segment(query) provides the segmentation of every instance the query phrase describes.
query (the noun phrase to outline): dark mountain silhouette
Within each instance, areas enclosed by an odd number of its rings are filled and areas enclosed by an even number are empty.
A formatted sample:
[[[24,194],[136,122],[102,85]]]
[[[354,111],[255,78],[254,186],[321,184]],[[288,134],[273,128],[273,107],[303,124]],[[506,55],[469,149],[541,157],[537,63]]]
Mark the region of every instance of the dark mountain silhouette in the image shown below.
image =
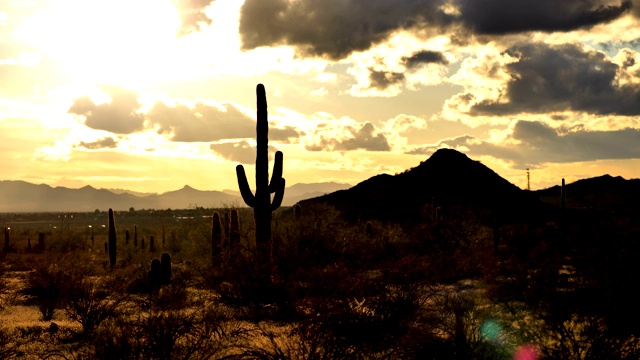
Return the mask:
[[[301,202],[302,207],[323,203],[333,206],[344,214],[347,219],[379,219],[403,222],[419,221],[426,211],[433,211],[437,206],[444,210],[453,206],[470,207],[482,213],[486,218],[522,216],[544,206],[531,192],[523,190],[512,184],[481,163],[470,159],[465,154],[449,149],[439,149],[427,160],[416,167],[394,176],[385,174],[375,176],[358,184],[352,188]]]
[[[567,208],[580,209],[640,209],[640,179],[633,179],[627,180],[619,176],[615,177],[607,174],[602,176],[579,180],[565,185],[567,203],[566,204]],[[558,207],[560,206],[561,186],[557,185],[546,189],[535,191],[536,195],[543,201]]]
[[[195,206],[209,208],[229,206],[244,207],[244,203],[237,192],[229,191],[201,191],[186,185],[181,189],[160,194],[143,194],[120,189],[114,190],[98,189],[88,186],[77,189],[62,187],[53,187],[41,184],[37,185],[22,181],[0,181],[0,212],[90,212],[97,209],[104,211],[110,208],[117,210],[127,210],[132,207],[136,209],[184,209]],[[295,184],[285,190],[284,205],[292,205],[297,201],[334,191],[339,188],[346,188],[350,185],[333,183],[319,183],[317,184]]]

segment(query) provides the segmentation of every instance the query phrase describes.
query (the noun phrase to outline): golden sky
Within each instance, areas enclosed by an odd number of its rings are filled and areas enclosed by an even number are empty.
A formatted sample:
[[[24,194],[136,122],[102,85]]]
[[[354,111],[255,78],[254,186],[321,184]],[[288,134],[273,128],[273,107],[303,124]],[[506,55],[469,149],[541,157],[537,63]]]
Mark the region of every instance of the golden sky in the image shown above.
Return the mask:
[[[284,152],[284,176],[289,184],[333,181],[354,184],[380,173],[398,173],[415,166],[443,146],[458,149],[522,188],[526,186],[526,168],[530,168],[533,190],[579,179],[607,174],[640,178],[640,0],[245,0],[3,0],[0,9],[0,149],[4,159],[1,180],[22,180],[54,186],[116,188],[147,192],[166,192],[187,185],[203,190],[237,189],[235,165],[244,163],[251,178],[255,156],[255,85],[266,85],[270,125],[270,148]]]

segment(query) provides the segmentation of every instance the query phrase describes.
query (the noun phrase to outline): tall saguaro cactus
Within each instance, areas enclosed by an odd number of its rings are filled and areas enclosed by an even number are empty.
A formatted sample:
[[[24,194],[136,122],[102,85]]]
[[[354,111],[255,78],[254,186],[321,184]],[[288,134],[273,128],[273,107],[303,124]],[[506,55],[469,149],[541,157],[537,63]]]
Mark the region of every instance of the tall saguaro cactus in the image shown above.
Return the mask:
[[[116,263],[116,232],[114,214],[112,209],[108,209],[108,248],[110,264],[113,267]]]
[[[243,166],[239,164],[236,168],[237,177],[240,191],[245,203],[254,209],[254,214],[256,230],[256,245],[259,258],[264,256],[271,239],[271,230],[272,212],[280,206],[284,197],[285,181],[282,177],[283,163],[283,154],[279,150],[275,155],[275,161],[271,180],[269,183],[268,135],[268,116],[265,89],[262,84],[258,84],[256,89],[257,101],[257,123],[256,127],[257,137],[257,148],[255,174],[256,180],[256,188],[255,195],[251,192]],[[270,194],[275,194],[272,202]]]

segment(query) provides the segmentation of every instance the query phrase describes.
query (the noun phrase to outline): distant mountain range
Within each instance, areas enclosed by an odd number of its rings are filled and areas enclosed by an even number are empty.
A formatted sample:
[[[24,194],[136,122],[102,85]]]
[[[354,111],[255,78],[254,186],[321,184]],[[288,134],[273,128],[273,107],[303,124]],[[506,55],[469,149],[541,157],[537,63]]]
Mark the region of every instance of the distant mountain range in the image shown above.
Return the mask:
[[[522,217],[537,211],[544,212],[560,207],[560,185],[534,191],[523,190],[501,177],[491,169],[459,152],[451,149],[441,149],[417,166],[397,175],[380,174],[368,179],[354,186],[333,182],[305,184],[296,184],[286,188],[283,205],[287,207],[299,202],[303,207],[327,204],[337,209],[348,219],[379,219],[400,222],[414,222],[424,218],[426,212],[438,207],[449,208],[460,206],[471,208],[487,217]],[[193,207],[217,208],[227,206],[245,206],[237,190],[203,191],[186,186],[179,190],[158,194],[143,194],[120,189],[98,189],[88,186],[78,189],[37,185],[22,181],[0,181],[0,212],[84,212],[111,208],[115,210],[142,209],[183,209]],[[625,180],[621,177],[603,176],[579,180],[566,185],[567,207],[575,209],[629,209],[640,210],[640,179]]]
[[[187,185],[181,189],[160,194],[143,194],[120,189],[109,190],[105,189],[98,189],[88,186],[77,189],[61,187],[53,187],[42,184],[38,185],[22,181],[6,181],[0,181],[0,212],[89,212],[98,209],[103,211],[111,207],[115,210],[142,209],[184,209],[196,206],[210,208],[229,206],[245,206],[238,192],[229,190],[221,191],[207,191],[197,190]],[[290,206],[303,199],[314,197],[350,187],[350,185],[332,182],[312,184],[296,184],[286,189],[283,205]]]

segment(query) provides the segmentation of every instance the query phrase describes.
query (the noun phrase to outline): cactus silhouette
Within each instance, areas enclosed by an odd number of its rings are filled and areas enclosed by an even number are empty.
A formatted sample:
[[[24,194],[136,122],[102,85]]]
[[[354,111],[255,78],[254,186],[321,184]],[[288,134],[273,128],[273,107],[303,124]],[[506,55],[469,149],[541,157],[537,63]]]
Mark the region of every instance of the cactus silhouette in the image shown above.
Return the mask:
[[[45,251],[45,233],[41,232],[39,233],[38,234],[38,251]]]
[[[154,252],[155,250],[155,241],[154,236],[150,236],[149,242],[150,244],[150,252]]]
[[[165,252],[161,255],[160,263],[161,261],[161,283],[164,284],[169,284],[171,281],[172,270],[171,267],[171,256],[169,253]]]
[[[108,215],[108,246],[110,265],[113,267],[116,263],[116,235],[115,220],[113,210],[109,208]]]
[[[301,207],[299,203],[296,203],[293,208],[293,212],[294,220],[298,220],[301,218],[302,214],[302,212]]]
[[[134,225],[134,232],[133,239],[134,239],[133,241],[134,247],[137,247],[138,243],[137,236],[137,225]]]
[[[236,253],[240,244],[240,234],[239,219],[239,215],[236,209],[231,210],[230,222],[229,229],[230,227],[229,245],[229,249],[232,254]]]
[[[5,253],[9,251],[10,247],[10,231],[8,227],[5,227],[4,230],[4,251]]]
[[[125,230],[125,244],[127,245],[129,244],[130,236],[129,230],[127,230],[129,229]]]
[[[219,213],[214,211],[212,218],[211,232],[212,252],[212,258],[215,266],[215,261],[221,251],[222,241],[222,231]]]
[[[281,151],[276,152],[274,166],[271,180],[269,183],[268,135],[268,116],[265,89],[261,83],[256,86],[257,106],[257,123],[256,127],[257,141],[256,163],[255,168],[256,185],[255,195],[251,192],[243,166],[239,164],[236,168],[239,189],[246,205],[253,208],[256,230],[256,245],[259,259],[265,260],[268,245],[271,239],[271,230],[272,212],[280,206],[284,197],[285,181],[282,177],[283,163],[283,155]],[[270,197],[274,194],[273,203]]]
[[[154,258],[151,262],[151,266],[149,272],[148,270],[147,276],[151,290],[157,290],[160,286],[162,282],[162,265],[160,259]]]
[[[565,180],[566,179],[562,178],[561,193],[561,209],[563,209],[563,211],[566,207],[566,193],[565,184]]]

